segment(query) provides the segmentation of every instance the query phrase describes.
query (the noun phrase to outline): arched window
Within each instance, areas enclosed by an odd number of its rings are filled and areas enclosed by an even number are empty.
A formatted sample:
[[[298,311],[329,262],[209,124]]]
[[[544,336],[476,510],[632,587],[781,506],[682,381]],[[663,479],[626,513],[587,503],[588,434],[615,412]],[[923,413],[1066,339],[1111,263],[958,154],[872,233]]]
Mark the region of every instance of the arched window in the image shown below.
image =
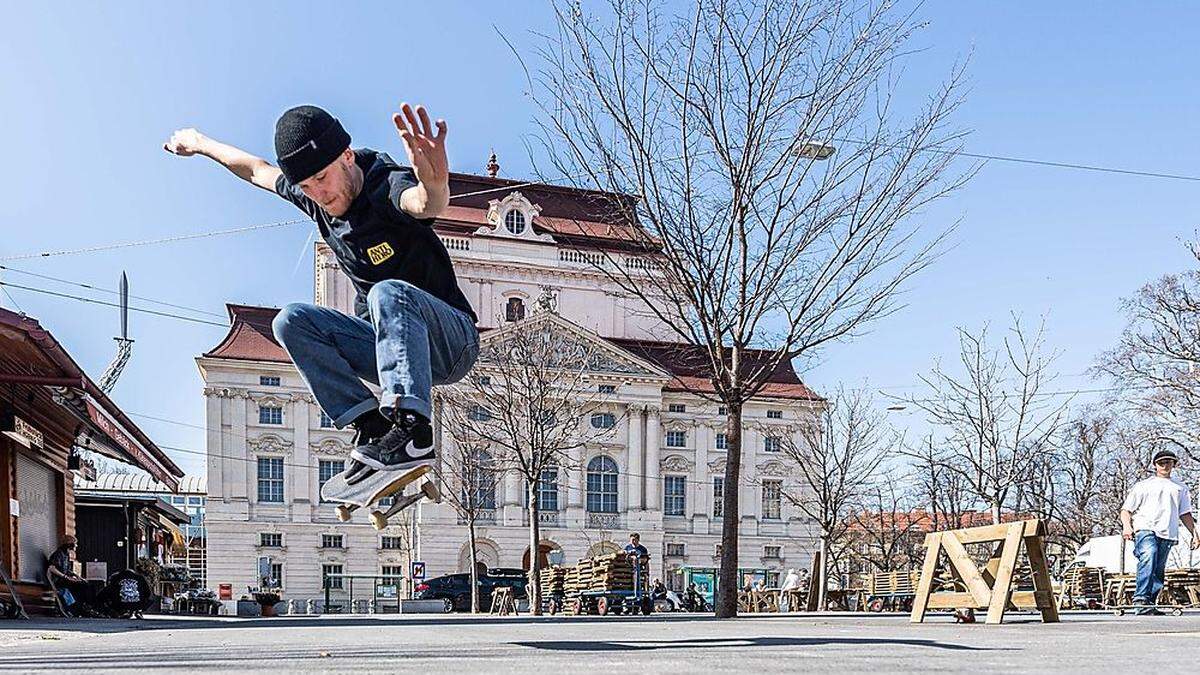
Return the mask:
[[[593,513],[617,513],[618,479],[618,469],[616,464],[611,458],[602,455],[594,458],[587,464],[587,511]]]
[[[597,429],[609,429],[615,426],[616,421],[614,413],[596,413],[591,416],[591,426]]]
[[[515,208],[508,211],[505,217],[505,226],[509,233],[515,235],[520,235],[525,231],[526,225],[525,214]]]
[[[519,321],[525,318],[525,308],[523,300],[516,297],[508,298],[505,308],[505,313],[506,321],[512,322]]]
[[[476,456],[462,468],[463,504],[473,503],[478,509],[495,509],[496,480],[493,457],[486,450],[478,450]],[[473,502],[467,500],[468,496],[473,496]],[[472,491],[473,495],[467,495],[468,488]]]

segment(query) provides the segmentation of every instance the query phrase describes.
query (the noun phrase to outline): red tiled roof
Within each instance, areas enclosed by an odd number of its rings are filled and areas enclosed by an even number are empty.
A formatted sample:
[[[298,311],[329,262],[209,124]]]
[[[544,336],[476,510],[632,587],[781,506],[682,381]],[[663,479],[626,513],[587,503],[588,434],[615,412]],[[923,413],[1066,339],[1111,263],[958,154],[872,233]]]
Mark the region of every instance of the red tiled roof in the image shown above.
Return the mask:
[[[203,355],[206,357],[290,363],[291,359],[284,349],[275,339],[271,325],[274,318],[280,310],[276,308],[271,308],[231,304],[226,304],[230,318],[231,328],[221,343]]]
[[[274,338],[271,323],[280,309],[232,304],[227,306],[231,321],[231,328],[222,342],[203,356],[214,358],[290,363],[290,357]],[[604,338],[611,343],[659,366],[674,376],[665,390],[712,393],[713,389],[705,374],[702,348],[692,345],[619,338]],[[784,361],[776,368],[760,395],[783,398],[822,400],[818,395],[801,382],[789,362]],[[766,357],[767,351],[753,350],[747,353],[748,361]]]
[[[491,201],[501,199],[511,190],[519,191],[532,203],[540,206],[541,212],[533,221],[534,232],[549,233],[562,243],[584,247],[599,247],[625,249],[643,249],[653,245],[653,239],[638,223],[627,218],[625,214],[634,212],[636,197],[537,183],[529,184],[519,181],[466,174],[452,173],[450,179],[452,202],[438,219],[437,226],[446,229],[460,229],[463,225],[468,232],[487,223],[486,214]],[[615,206],[618,201],[626,202],[619,209]]]

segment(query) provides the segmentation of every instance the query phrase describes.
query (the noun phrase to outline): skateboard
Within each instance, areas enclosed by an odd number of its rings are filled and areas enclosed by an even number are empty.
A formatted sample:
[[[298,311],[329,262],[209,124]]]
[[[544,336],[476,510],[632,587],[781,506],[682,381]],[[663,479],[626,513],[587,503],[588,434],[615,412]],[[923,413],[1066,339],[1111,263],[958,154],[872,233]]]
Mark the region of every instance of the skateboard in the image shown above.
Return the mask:
[[[1173,616],[1183,616],[1183,606],[1177,605],[1143,605],[1129,605],[1109,606],[1107,609],[1111,610],[1115,616],[1122,616],[1129,612],[1136,613],[1136,610],[1153,608],[1157,609],[1165,614],[1169,614]]]
[[[321,491],[322,498],[327,501],[340,502],[335,511],[340,522],[349,522],[354,512],[361,508],[368,508],[389,497],[395,497],[395,502],[385,510],[377,509],[371,511],[370,520],[375,529],[382,530],[388,525],[388,519],[424,498],[434,502],[441,502],[441,493],[432,481],[425,481],[414,495],[402,495],[406,487],[429,473],[430,465],[422,465],[403,472],[378,471],[353,485],[347,483],[344,474],[338,474],[325,483]]]

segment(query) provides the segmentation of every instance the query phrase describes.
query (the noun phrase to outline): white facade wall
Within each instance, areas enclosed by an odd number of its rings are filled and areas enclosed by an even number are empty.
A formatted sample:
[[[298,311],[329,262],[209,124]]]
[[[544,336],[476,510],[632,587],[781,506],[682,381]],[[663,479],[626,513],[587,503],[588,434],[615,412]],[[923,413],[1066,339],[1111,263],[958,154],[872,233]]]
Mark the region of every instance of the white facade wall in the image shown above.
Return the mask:
[[[262,554],[284,563],[285,598],[319,597],[321,564],[343,563],[345,573],[379,574],[383,565],[408,565],[403,551],[382,551],[378,534],[362,518],[349,525],[336,524],[332,506],[318,504],[317,459],[346,457],[351,434],[319,427],[320,412],[297,372],[288,364],[201,358],[208,418],[209,481],[208,524],[209,584],[234,583],[235,596],[256,583],[256,560]],[[723,476],[725,451],[717,448],[717,436],[726,425],[715,404],[694,395],[662,391],[665,378],[617,378],[611,405],[621,423],[597,443],[579,451],[575,465],[583,467],[599,453],[611,457],[619,467],[619,515],[603,529],[592,527],[585,509],[586,478],[582,469],[559,473],[559,513],[547,516],[541,538],[571,563],[605,540],[624,546],[629,532],[638,531],[652,555],[653,576],[680,566],[715,567],[722,519],[713,516],[712,477]],[[445,237],[463,290],[485,328],[500,326],[508,298],[521,297],[529,314],[543,293],[553,294],[561,317],[604,337],[671,340],[643,310],[575,252],[527,232],[522,238],[493,232],[488,236]],[[740,567],[776,571],[810,566],[817,543],[812,524],[784,502],[780,519],[763,519],[761,480],[790,480],[783,457],[763,451],[765,436],[795,434],[816,410],[810,401],[760,399],[745,406],[741,504]],[[530,546],[522,488],[515,476],[504,476],[497,488],[495,522],[476,526],[481,558],[489,566],[520,567]],[[449,505],[423,505],[415,511],[414,556],[426,562],[429,577],[464,570],[467,533]],[[324,245],[317,245],[315,301],[352,314],[353,290]],[[283,505],[258,503],[255,459],[259,456],[284,457],[286,482]],[[685,515],[663,516],[664,475],[687,477]],[[260,402],[284,406],[283,425],[259,425],[257,411]],[[258,544],[259,532],[282,532],[284,549],[262,549]],[[344,533],[345,550],[320,549],[322,533]],[[685,433],[685,447],[667,447],[667,434],[672,431]],[[261,387],[260,375],[280,376],[279,387]],[[684,555],[666,557],[667,544],[684,544]],[[407,535],[405,526],[393,526],[384,534]],[[780,548],[780,557],[765,557],[767,546]],[[768,419],[767,410],[782,410],[783,419]],[[669,412],[671,403],[685,405],[686,412]]]

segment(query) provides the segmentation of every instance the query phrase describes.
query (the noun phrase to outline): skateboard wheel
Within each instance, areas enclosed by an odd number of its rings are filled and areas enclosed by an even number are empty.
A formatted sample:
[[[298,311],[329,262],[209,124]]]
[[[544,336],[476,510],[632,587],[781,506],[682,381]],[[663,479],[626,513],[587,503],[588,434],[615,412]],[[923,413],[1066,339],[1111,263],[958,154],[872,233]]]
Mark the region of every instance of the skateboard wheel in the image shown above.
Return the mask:
[[[1177,616],[1182,616],[1184,611],[1180,608],[1176,608],[1172,610],[1172,615]]]
[[[344,505],[340,505],[336,507],[336,512],[338,520],[342,522],[350,522],[352,515],[352,511]]]
[[[386,528],[388,523],[388,519],[385,514],[379,511],[372,511],[370,515],[370,519],[373,526],[376,530],[382,530]]]
[[[1123,616],[1126,612],[1122,609],[1118,609],[1113,611],[1114,615],[1117,616]]]

